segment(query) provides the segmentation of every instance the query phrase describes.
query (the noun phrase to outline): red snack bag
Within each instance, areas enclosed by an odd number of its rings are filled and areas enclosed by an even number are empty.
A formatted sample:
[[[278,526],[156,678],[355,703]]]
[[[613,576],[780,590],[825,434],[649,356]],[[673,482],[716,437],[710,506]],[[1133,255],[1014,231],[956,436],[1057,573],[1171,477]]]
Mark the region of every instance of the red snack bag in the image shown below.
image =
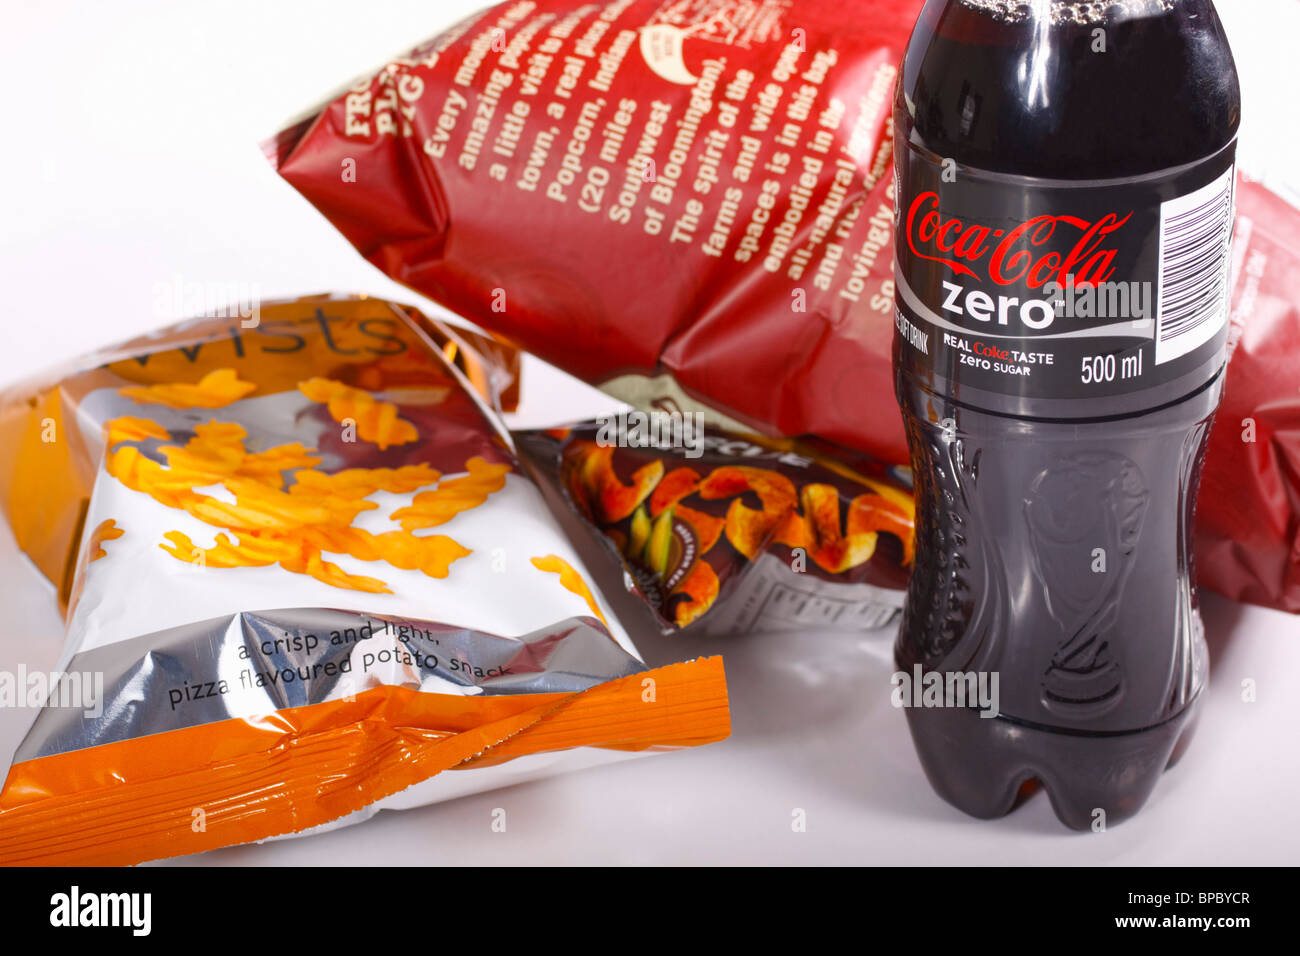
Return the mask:
[[[278,170],[379,268],[508,340],[638,406],[669,400],[682,409],[711,408],[717,421],[771,434],[815,433],[900,460],[905,447],[899,415],[887,391],[864,403],[863,387],[890,381],[893,209],[889,115],[897,61],[920,4],[915,0],[878,0],[851,10],[829,0],[613,0],[600,6],[571,0],[501,3],[427,42],[276,137],[266,148]]]
[[[1195,559],[1199,581],[1229,597],[1300,613],[1300,370],[1296,358],[1300,353],[1300,212],[1259,184],[1241,180],[1237,195],[1238,210],[1231,319],[1234,350],[1228,368],[1224,399],[1210,438],[1198,510]]]

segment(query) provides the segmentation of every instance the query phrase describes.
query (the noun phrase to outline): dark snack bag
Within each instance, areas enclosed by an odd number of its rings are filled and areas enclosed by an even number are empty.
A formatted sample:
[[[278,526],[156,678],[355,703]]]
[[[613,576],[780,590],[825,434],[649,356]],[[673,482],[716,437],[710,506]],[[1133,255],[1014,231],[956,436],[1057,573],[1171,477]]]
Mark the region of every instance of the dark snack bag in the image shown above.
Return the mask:
[[[701,630],[716,633],[799,627],[875,628],[891,623],[899,610],[913,558],[913,504],[905,473],[840,448],[839,461],[806,444],[689,426],[673,439],[652,424],[668,417],[634,412],[568,428],[514,433],[517,444],[588,522],[601,531],[666,633],[700,622]]]

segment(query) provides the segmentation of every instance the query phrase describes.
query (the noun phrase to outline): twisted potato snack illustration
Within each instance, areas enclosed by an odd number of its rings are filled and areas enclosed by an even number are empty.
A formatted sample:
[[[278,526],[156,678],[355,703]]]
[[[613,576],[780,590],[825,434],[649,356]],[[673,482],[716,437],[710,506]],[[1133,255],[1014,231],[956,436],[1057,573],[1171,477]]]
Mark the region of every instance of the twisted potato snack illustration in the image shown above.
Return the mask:
[[[226,406],[247,396],[258,387],[253,383],[241,381],[234,369],[222,368],[208,373],[197,384],[183,383],[171,383],[146,386],[132,386],[121,389],[119,393],[140,404],[161,404],[171,408],[217,408]]]
[[[472,552],[446,535],[417,536],[411,532],[445,523],[458,514],[483,504],[490,494],[501,489],[509,466],[472,458],[467,463],[468,475],[442,482],[439,472],[422,463],[398,468],[350,469],[330,475],[314,470],[321,460],[298,442],[277,446],[258,453],[245,449],[246,430],[238,423],[213,421],[195,427],[194,436],[184,446],[160,445],[167,466],[154,461],[128,442],[170,438],[169,432],[155,421],[123,416],[105,424],[109,447],[105,469],[126,486],[220,529],[211,548],[200,547],[184,532],[169,531],[160,547],[179,560],[214,568],[256,567],[277,564],[289,572],[307,575],[335,587],[373,593],[391,593],[383,579],[350,573],[322,556],[326,553],[345,554],[363,562],[379,562],[436,578],[447,578],[451,564]],[[382,491],[404,495],[430,485],[435,487],[416,495],[411,505],[389,515],[402,529],[376,534],[352,526],[359,514],[379,507],[366,496]],[[194,490],[220,484],[234,499],[234,503]],[[394,416],[387,416],[384,427],[392,437]],[[293,471],[293,482],[286,485],[285,472]]]
[[[325,378],[313,378],[299,384],[299,391],[313,401],[325,404],[334,420],[342,424],[350,422],[355,423],[358,438],[377,445],[381,451],[393,445],[402,445],[416,440],[419,436],[413,424],[398,417],[396,404],[378,400],[367,391]]]

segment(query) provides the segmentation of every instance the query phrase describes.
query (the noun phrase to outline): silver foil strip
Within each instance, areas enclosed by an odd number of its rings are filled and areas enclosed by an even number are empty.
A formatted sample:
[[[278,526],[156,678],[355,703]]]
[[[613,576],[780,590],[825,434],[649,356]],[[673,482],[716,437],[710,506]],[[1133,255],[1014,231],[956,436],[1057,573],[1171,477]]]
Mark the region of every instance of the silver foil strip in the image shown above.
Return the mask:
[[[246,612],[188,624],[76,654],[64,671],[94,677],[82,686],[103,687],[101,699],[43,708],[14,758],[17,762],[233,718],[257,718],[283,709],[347,698],[380,686],[399,686],[421,691],[468,696],[581,691],[595,685],[644,670],[645,665],[622,649],[593,618],[572,618],[516,638],[421,620],[324,608],[295,608]]]

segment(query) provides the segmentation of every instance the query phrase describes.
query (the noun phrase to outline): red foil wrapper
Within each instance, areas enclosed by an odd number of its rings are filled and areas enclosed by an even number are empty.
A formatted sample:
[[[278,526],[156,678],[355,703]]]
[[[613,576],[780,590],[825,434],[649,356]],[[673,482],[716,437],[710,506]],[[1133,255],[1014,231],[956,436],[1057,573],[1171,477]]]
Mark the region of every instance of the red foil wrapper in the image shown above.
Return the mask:
[[[501,4],[427,42],[275,138],[266,148],[278,170],[381,270],[546,360],[637,405],[670,402],[683,408],[709,407],[726,424],[773,434],[816,433],[900,461],[906,445],[890,388],[893,206],[889,120],[897,64],[920,5],[916,0],[884,0],[853,6],[819,0],[640,0],[586,6],[576,0]]]
[[[1300,212],[1260,185],[1243,180],[1239,185],[1231,320],[1234,349],[1228,366],[1225,396],[1210,439],[1198,506],[1195,560],[1200,583],[1235,599],[1300,613]]]

